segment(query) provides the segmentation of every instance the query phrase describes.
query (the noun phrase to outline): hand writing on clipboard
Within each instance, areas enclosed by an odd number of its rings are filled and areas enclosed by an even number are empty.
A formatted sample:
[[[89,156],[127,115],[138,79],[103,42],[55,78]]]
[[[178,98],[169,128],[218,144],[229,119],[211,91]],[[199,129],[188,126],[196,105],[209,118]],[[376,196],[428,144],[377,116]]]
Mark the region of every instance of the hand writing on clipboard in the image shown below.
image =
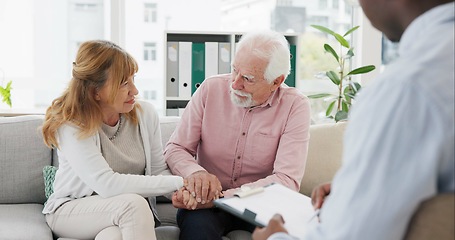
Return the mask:
[[[261,228],[257,227],[253,233],[252,235],[252,239],[257,240],[265,240],[270,236],[275,233],[280,232],[288,233],[285,227],[284,226],[285,221],[284,220],[280,214],[275,214],[270,220],[267,226],[268,227]]]
[[[267,225],[267,226],[263,228],[257,227],[252,236],[253,240],[265,240],[273,234],[278,233],[289,234],[285,226],[285,219],[279,214],[275,214],[270,220]],[[309,218],[308,217],[307,223],[314,222],[317,220],[317,222],[321,222],[319,217],[320,213],[320,208],[322,207],[323,203],[326,198],[330,193],[330,183],[325,183],[327,184],[322,184],[317,187],[313,190],[312,195],[311,201],[313,206],[315,210],[314,214]]]
[[[283,218],[280,214],[275,214],[269,222],[267,226],[263,228],[257,227],[253,233],[252,238],[254,240],[265,240],[272,235],[279,232],[288,233],[285,227],[284,226],[285,222]],[[320,209],[317,209],[314,214],[308,221],[308,223],[317,219],[319,223],[320,221],[319,217]]]

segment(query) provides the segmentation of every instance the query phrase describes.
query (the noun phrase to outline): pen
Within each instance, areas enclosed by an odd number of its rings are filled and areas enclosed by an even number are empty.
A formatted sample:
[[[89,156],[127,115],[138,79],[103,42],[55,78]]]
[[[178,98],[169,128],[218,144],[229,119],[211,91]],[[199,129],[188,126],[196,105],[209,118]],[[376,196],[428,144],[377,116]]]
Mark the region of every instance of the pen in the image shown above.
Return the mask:
[[[315,218],[319,219],[318,220],[319,223],[319,220],[320,208],[318,209],[316,209],[314,215],[307,221],[310,222]]]

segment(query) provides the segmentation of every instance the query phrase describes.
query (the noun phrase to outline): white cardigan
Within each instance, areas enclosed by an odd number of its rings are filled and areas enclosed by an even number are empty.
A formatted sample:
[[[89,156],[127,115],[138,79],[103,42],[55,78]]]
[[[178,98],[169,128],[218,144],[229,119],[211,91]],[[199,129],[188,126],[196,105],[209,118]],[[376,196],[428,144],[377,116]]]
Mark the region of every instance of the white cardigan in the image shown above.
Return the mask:
[[[117,173],[112,170],[102,155],[101,150],[99,133],[87,138],[83,139],[78,138],[79,129],[73,125],[65,124],[58,129],[57,137],[59,145],[57,152],[59,160],[59,167],[56,174],[54,184],[54,192],[49,198],[42,211],[44,214],[53,213],[62,203],[72,200],[85,197],[90,196],[95,192],[102,197],[106,198],[125,193],[135,193],[145,197],[156,196],[162,195],[176,190],[183,186],[183,179],[179,176],[172,176],[164,160],[159,119],[155,109],[152,104],[138,100],[136,104],[140,104],[142,110],[137,111],[146,160],[145,176],[141,175],[123,174]]]

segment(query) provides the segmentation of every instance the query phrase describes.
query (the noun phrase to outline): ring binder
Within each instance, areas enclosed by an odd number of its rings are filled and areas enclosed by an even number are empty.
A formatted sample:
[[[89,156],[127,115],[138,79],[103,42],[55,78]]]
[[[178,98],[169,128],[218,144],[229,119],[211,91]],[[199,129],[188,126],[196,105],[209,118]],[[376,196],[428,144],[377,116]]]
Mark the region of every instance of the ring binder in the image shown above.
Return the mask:
[[[250,219],[250,223],[252,221],[254,222],[256,218],[256,216],[257,214],[253,212],[248,209],[245,209],[243,213],[243,216],[248,219]]]

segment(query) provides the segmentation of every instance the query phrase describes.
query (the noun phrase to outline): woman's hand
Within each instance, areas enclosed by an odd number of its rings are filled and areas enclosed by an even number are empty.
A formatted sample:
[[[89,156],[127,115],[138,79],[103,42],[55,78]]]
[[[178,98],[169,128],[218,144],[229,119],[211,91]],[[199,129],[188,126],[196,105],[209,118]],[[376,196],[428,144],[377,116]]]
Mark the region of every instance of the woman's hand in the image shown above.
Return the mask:
[[[198,204],[195,197],[192,196],[190,192],[183,187],[173,193],[172,200],[173,206],[177,208],[182,208],[190,210],[192,210],[196,209]]]
[[[183,187],[182,188],[175,192],[174,193],[172,197],[172,203],[174,207],[179,208],[190,210],[202,209],[206,208],[210,208],[214,207],[214,205],[213,201],[210,201],[203,204],[202,203],[198,203],[191,193]],[[222,196],[222,193],[219,195]]]

